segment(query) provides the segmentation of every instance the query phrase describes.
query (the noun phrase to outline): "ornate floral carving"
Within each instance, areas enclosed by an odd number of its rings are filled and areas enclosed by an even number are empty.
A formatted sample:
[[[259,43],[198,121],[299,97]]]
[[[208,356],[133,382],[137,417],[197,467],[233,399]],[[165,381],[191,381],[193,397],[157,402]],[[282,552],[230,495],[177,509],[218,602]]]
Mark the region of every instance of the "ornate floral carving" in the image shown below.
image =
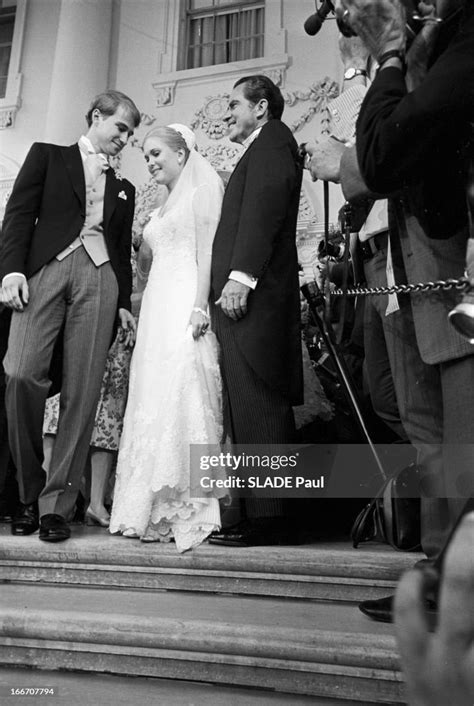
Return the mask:
[[[302,188],[300,199],[298,217],[298,222],[302,221],[306,223],[306,227],[309,221],[314,222],[316,215],[312,207],[309,202],[307,197]]]
[[[226,124],[224,123],[223,119],[227,111],[229,94],[220,94],[216,96],[208,96],[204,105],[195,114],[189,126],[193,129],[201,128],[207,134],[209,138],[214,140],[221,139],[225,134],[227,130]]]
[[[339,89],[337,83],[328,77],[326,77],[320,81],[311,85],[307,91],[284,92],[285,101],[289,106],[293,106],[301,101],[311,103],[306,111],[296,120],[290,125],[291,131],[296,132],[309,122],[316,113],[322,113],[321,121],[322,125],[322,132],[326,132],[329,119],[327,108],[328,102],[339,95]]]
[[[143,231],[150,217],[152,210],[157,207],[160,200],[160,192],[164,187],[159,186],[150,178],[146,183],[137,188],[136,193],[136,197],[134,219],[132,229],[132,240],[134,249],[138,250],[143,238]]]
[[[9,178],[7,179],[2,179],[0,182],[0,220],[3,218],[4,212],[13,187],[14,182],[14,178]]]
[[[224,144],[210,144],[200,149],[200,153],[207,159],[216,170],[228,171],[232,171],[241,151],[231,146]]]
[[[141,120],[140,127],[143,128],[143,127],[147,128],[155,123],[158,117],[142,113],[141,114]],[[135,134],[129,139],[128,146],[135,147],[141,149],[142,142],[144,134],[140,138]]]
[[[140,112],[141,118],[141,125],[144,126],[149,126],[153,124],[156,120],[156,116],[151,116],[142,112],[141,114]]]
[[[285,68],[273,68],[275,69],[265,70],[262,73],[272,80],[274,84],[278,86],[282,86],[284,82],[285,72]]]

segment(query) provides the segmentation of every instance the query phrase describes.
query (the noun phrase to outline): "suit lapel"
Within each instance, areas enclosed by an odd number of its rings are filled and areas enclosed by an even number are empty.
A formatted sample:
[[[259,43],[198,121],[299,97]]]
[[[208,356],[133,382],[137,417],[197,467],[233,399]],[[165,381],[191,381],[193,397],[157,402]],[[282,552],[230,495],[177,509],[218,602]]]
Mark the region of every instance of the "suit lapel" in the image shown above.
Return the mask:
[[[241,155],[234,168],[230,176],[226,186],[226,191],[234,175],[242,166],[248,159],[248,155],[254,146],[260,134],[248,147]]]
[[[81,205],[81,212],[85,217],[85,180],[83,164],[78,145],[76,144],[64,149],[63,156],[68,174],[72,184],[73,189]]]
[[[114,168],[110,168],[105,172],[106,179],[104,195],[104,208],[103,212],[104,220],[104,233],[107,233],[109,223],[117,204],[118,187],[119,183],[115,176]]]

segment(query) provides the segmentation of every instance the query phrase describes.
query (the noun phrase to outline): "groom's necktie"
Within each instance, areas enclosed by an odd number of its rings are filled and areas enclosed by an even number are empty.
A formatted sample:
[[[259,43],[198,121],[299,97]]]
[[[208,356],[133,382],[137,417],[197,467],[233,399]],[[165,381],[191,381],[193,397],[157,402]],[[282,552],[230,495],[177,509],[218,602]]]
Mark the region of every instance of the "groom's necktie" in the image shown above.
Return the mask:
[[[85,161],[85,165],[92,179],[92,183],[96,181],[102,173],[104,173],[110,166],[105,155],[101,153],[95,153],[89,152],[87,156]]]

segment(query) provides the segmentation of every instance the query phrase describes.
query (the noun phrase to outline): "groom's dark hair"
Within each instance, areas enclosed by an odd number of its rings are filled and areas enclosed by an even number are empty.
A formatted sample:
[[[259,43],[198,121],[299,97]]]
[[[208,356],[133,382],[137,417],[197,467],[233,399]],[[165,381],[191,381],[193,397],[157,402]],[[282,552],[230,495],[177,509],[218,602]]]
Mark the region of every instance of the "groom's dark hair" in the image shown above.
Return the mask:
[[[266,75],[254,75],[239,79],[234,85],[235,89],[238,85],[243,85],[243,91],[245,98],[254,104],[258,103],[259,100],[266,99],[268,103],[268,117],[271,119],[281,119],[284,107],[284,99],[279,88]]]
[[[139,126],[141,121],[141,115],[135,103],[125,94],[119,91],[113,90],[108,90],[95,96],[86,115],[87,125],[90,127],[92,123],[92,115],[94,110],[97,109],[104,115],[114,115],[120,105],[128,112],[134,124],[135,128]]]

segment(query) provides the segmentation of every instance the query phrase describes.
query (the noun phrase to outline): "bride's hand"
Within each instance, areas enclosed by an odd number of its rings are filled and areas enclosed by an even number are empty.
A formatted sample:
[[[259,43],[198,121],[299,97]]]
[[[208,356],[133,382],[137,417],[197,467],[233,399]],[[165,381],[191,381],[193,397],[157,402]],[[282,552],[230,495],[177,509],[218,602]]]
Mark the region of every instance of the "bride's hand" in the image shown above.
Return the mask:
[[[191,326],[193,338],[196,340],[201,336],[205,334],[209,327],[209,317],[198,311],[192,311],[189,321],[189,325]]]

